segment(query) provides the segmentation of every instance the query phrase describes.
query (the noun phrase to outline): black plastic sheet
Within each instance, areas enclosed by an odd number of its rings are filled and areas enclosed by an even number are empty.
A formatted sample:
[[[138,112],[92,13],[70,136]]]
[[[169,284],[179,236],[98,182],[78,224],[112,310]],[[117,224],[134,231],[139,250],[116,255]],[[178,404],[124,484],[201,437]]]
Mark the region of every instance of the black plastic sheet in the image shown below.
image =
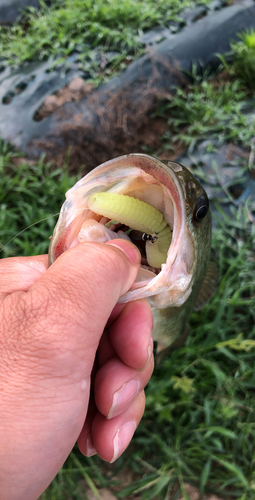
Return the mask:
[[[39,8],[40,4],[39,0],[0,0],[0,24],[7,24],[15,22],[23,13],[27,7],[32,7]],[[49,1],[45,3],[49,3]]]
[[[12,72],[9,68],[0,72],[0,134],[3,139],[14,145],[29,157],[37,157],[44,153],[50,158],[65,158],[67,149],[71,147],[81,162],[87,163],[84,145],[98,142],[99,146],[113,140],[116,123],[124,116],[128,134],[128,124],[134,114],[136,108],[146,99],[145,112],[149,112],[155,104],[154,96],[166,93],[174,85],[182,85],[186,73],[191,71],[192,64],[196,64],[198,71],[209,67],[214,71],[221,62],[216,54],[223,54],[229,50],[231,41],[236,39],[241,30],[255,27],[255,3],[251,0],[245,1],[217,11],[208,11],[204,17],[194,22],[190,21],[181,31],[162,42],[153,46],[152,50],[129,66],[125,71],[94,92],[93,99],[82,99],[78,102],[66,103],[55,113],[41,121],[35,121],[35,115],[46,97],[71,80],[77,70],[75,59],[70,61],[69,72],[62,68],[49,73],[49,63],[34,63]]]

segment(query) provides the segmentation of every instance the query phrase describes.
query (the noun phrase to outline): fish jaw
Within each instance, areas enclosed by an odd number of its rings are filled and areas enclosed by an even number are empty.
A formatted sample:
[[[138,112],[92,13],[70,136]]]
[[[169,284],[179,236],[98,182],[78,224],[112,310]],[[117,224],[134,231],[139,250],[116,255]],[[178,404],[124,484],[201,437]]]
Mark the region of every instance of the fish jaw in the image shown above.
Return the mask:
[[[137,198],[153,206],[163,213],[168,223],[173,229],[172,241],[168,251],[166,263],[162,265],[159,274],[153,273],[147,279],[140,278],[127,293],[120,298],[119,302],[124,303],[146,297],[153,306],[158,309],[182,305],[187,299],[191,293],[194,282],[194,262],[196,262],[196,248],[193,235],[187,222],[185,191],[181,180],[177,174],[183,167],[173,162],[168,162],[167,166],[156,158],[142,154],[130,154],[109,161],[100,165],[79,181],[66,194],[66,200],[61,210],[59,219],[53,233],[49,251],[49,264],[53,263],[60,254],[79,243],[78,236],[83,222],[91,218],[99,222],[100,217],[88,208],[88,200],[93,193],[105,191],[128,195]]]

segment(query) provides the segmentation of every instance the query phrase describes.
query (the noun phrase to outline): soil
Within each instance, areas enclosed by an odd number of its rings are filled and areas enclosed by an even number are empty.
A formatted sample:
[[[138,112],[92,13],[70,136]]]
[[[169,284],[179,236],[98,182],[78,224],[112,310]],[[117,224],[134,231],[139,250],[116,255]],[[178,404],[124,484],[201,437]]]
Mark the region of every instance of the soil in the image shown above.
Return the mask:
[[[115,157],[131,153],[141,153],[154,154],[160,159],[174,160],[184,152],[186,148],[182,142],[176,143],[167,150],[162,141],[163,136],[171,137],[173,131],[169,125],[167,118],[157,116],[153,118],[152,109],[156,109],[157,105],[164,100],[174,99],[174,95],[169,93],[163,93],[158,90],[153,80],[157,81],[157,75],[144,86],[139,86],[139,90],[135,90],[133,98],[130,103],[130,91],[123,88],[119,93],[112,95],[107,95],[107,106],[98,102],[102,97],[91,83],[87,83],[81,78],[76,78],[67,86],[52,95],[48,96],[34,118],[39,121],[54,113],[57,118],[55,122],[59,127],[56,133],[63,137],[66,143],[65,152],[56,153],[54,141],[49,140],[41,145],[46,152],[46,158],[53,162],[53,166],[61,167],[64,161],[63,156],[68,149],[70,172],[76,171],[83,167],[82,173],[85,174],[98,165]],[[78,101],[85,98],[89,108],[97,110],[100,127],[94,130],[92,123],[86,123],[83,114],[68,116],[64,103]],[[215,88],[232,79],[227,72],[223,71],[212,80]],[[40,141],[35,141],[35,147],[40,146]],[[171,139],[167,139],[167,143],[171,143]],[[183,81],[183,87],[188,83]]]
[[[134,103],[127,101],[125,89],[113,97],[107,95],[107,108],[103,105],[98,106],[98,92],[94,92],[95,88],[92,83],[87,83],[81,78],[75,78],[70,84],[47,98],[37,113],[36,119],[41,120],[53,114],[59,117],[59,134],[65,137],[73,138],[68,151],[68,160],[70,172],[76,172],[82,168],[83,175],[98,165],[110,159],[129,153],[142,153],[153,154],[160,159],[175,160],[187,149],[181,141],[172,144],[171,137],[173,131],[169,125],[166,117],[152,116],[151,104],[154,100],[154,110],[163,99],[169,100],[174,99],[174,95],[160,93],[150,81],[143,89],[139,88],[140,97],[137,104],[134,94]],[[84,122],[84,116],[78,113],[74,116],[69,117],[65,121],[66,130],[61,129],[61,119],[66,118],[66,109],[62,107],[64,103],[78,101],[84,97],[91,108],[97,107],[101,134],[90,125]],[[56,153],[54,142],[49,141],[43,144],[47,159],[51,161],[53,167],[61,167],[66,158],[68,146],[65,148],[65,152]],[[225,84],[229,80],[229,76],[224,70],[212,80],[216,89],[224,80]],[[90,139],[81,140],[86,135],[86,130],[91,126]],[[162,140],[164,136],[168,137],[166,143],[171,144],[168,149]],[[181,132],[185,135],[185,129]]]
[[[85,493],[88,500],[117,500],[118,497],[108,488],[103,488],[98,490],[99,496],[96,497],[93,493],[88,487],[85,481],[81,481],[80,485]],[[221,498],[214,494],[205,495],[201,496],[199,490],[193,486],[186,483],[184,485],[186,493],[188,496],[189,500],[222,500],[222,496]],[[140,500],[141,496],[137,494],[135,495],[127,496],[125,500]],[[121,489],[117,488],[119,492],[128,485],[127,477],[125,477],[125,484],[121,483]],[[117,481],[122,480],[122,471],[116,478]],[[186,500],[181,494],[176,500]],[[175,496],[176,490],[173,494],[172,498]],[[114,493],[116,490],[114,487]],[[154,500],[157,500],[156,496]],[[132,481],[132,477],[131,479],[130,483]],[[227,500],[225,496],[225,500]],[[72,500],[72,498],[68,499]]]
[[[154,154],[160,159],[174,160],[180,154],[186,150],[183,144],[177,144],[175,149],[171,149],[167,150],[162,148],[162,137],[169,128],[167,123],[167,119],[159,118],[151,118],[148,116],[144,116],[137,121],[135,129],[131,133],[127,130],[121,127],[117,131],[117,127],[113,134],[114,136],[112,142],[101,136],[96,137],[93,142],[89,141],[83,143],[83,148],[75,147],[70,148],[69,165],[70,171],[76,172],[82,164],[83,167],[83,175],[100,164],[118,156],[134,153]],[[61,154],[53,160],[57,166],[63,165],[63,156]]]
[[[47,135],[38,139],[33,139],[29,145],[30,150],[45,151],[46,159],[52,161],[55,166],[62,166],[68,153],[69,164],[72,171],[78,171],[82,165],[84,174],[98,165],[115,157],[131,153],[138,152],[151,154],[152,152],[161,158],[162,144],[162,137],[169,128],[166,118],[152,117],[153,112],[161,101],[172,99],[176,90],[165,91],[159,83],[162,77],[160,69],[164,69],[178,85],[183,87],[187,84],[187,80],[174,64],[164,63],[159,58],[160,67],[158,68],[155,60],[152,72],[148,80],[144,79],[130,87],[129,82],[118,90],[109,91],[103,88],[95,91],[93,85],[85,82],[80,78],[76,78],[66,87],[48,97],[36,114],[35,120],[40,121],[52,114],[53,121]],[[164,152],[164,157],[171,158],[177,157],[175,151]]]
[[[34,117],[35,121],[40,121],[53,113],[59,109],[64,103],[77,101],[83,98],[88,96],[95,88],[94,83],[85,83],[82,78],[76,77],[66,86],[62,88],[58,91],[47,97],[41,107],[37,112]]]
[[[174,160],[186,150],[185,145],[181,142],[177,142],[174,148],[162,148],[162,137],[170,129],[166,119],[162,118],[152,118],[149,116],[145,116],[134,134],[129,137],[122,131],[116,135],[116,139],[112,144],[99,139],[94,143],[87,143],[83,145],[82,151],[75,147],[70,150],[69,157],[69,167],[70,173],[80,171],[81,166],[83,176],[92,169],[105,161],[125,154],[134,153],[152,154],[163,160]],[[51,161],[53,168],[63,166],[63,155],[56,156],[50,155],[46,157]],[[25,161],[34,166],[38,160],[33,160],[22,157],[15,158],[14,156],[13,161],[17,166]]]
[[[199,490],[191,485],[187,484],[184,485],[185,489],[187,496],[188,494],[189,500],[221,500],[220,497],[217,496],[213,494],[211,495],[203,495],[201,498]],[[182,495],[176,500],[185,500],[183,496]]]

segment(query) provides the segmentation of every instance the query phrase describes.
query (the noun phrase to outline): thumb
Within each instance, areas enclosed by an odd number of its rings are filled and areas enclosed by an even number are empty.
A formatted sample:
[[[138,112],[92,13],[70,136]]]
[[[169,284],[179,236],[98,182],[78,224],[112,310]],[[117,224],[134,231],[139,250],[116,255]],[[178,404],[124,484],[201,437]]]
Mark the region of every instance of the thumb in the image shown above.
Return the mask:
[[[77,341],[80,336],[83,343],[88,342],[87,348],[91,342],[97,344],[112,310],[117,302],[120,296],[127,292],[134,282],[140,266],[140,253],[134,245],[125,240],[116,240],[107,244],[87,242],[76,246],[62,254],[30,289],[28,294],[32,294],[33,299],[28,302],[32,304],[37,304],[36,315],[38,321],[46,320],[47,325],[43,331],[54,332],[63,337],[65,331],[69,335],[75,334]]]

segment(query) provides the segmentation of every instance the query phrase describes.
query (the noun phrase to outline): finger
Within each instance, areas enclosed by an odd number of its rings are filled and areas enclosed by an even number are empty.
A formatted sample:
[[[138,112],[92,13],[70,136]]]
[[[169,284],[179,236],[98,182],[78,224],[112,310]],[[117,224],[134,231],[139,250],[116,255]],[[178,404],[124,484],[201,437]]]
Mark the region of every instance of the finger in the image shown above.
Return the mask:
[[[94,386],[95,402],[100,413],[109,419],[116,417],[118,415],[127,409],[130,404],[143,389],[150,379],[154,366],[153,357],[143,371],[139,372],[123,364],[118,357],[114,357],[100,368],[95,378]]]
[[[95,449],[100,457],[104,460],[112,463],[120,456],[127,447],[130,442],[137,427],[143,415],[145,406],[145,400],[144,391],[142,391],[136,398],[128,408],[127,410],[114,418],[109,420],[99,413],[95,416],[92,426],[92,437]]]
[[[40,255],[33,257],[13,257],[0,260],[0,296],[4,296],[13,292],[19,291],[23,291],[25,292],[44,274],[48,267],[48,255]]]
[[[111,320],[112,325],[109,329],[105,331],[102,337],[98,348],[97,355],[99,366],[103,365],[110,359],[117,354],[122,361],[129,366],[137,370],[143,369],[150,360],[153,350],[153,340],[151,335],[153,324],[151,308],[146,300],[139,300],[126,304],[117,304],[112,313],[108,322],[108,326]],[[115,322],[112,321],[114,317]]]
[[[56,339],[60,333],[62,343],[67,335],[67,340],[74,339],[76,343],[80,343],[81,349],[87,348],[96,350],[98,343],[111,312],[118,300],[132,285],[138,273],[140,262],[140,254],[136,247],[128,241],[116,240],[114,245],[88,242],[80,244],[63,253],[53,264],[41,278],[28,292],[32,295],[32,302],[29,297],[29,303],[37,303],[37,322],[42,314],[42,321],[45,325],[44,334],[45,340],[48,333]],[[47,314],[44,313],[47,306]]]
[[[153,350],[152,330],[153,326],[153,321],[151,308],[146,300],[137,300],[137,301],[126,304],[119,316],[109,330],[109,338],[112,346],[119,358],[127,365],[137,370],[142,370],[150,360]]]

